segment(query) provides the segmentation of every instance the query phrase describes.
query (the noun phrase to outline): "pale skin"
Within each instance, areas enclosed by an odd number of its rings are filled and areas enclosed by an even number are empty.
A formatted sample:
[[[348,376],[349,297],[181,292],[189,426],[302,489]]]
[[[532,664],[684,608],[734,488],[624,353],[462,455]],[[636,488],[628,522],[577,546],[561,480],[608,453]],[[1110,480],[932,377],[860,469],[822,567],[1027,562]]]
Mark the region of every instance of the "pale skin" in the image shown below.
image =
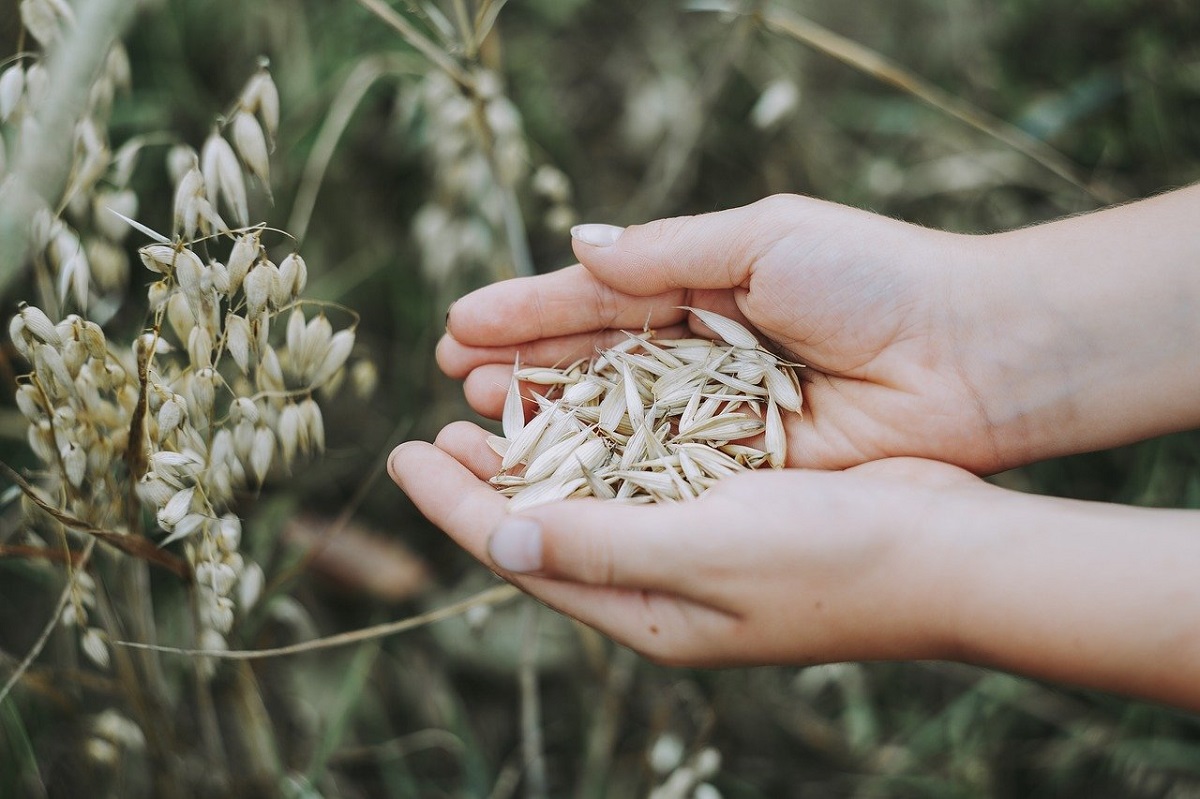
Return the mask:
[[[954,659],[1200,710],[1200,512],[1133,508],[1027,495],[989,485],[976,476],[1049,457],[1122,444],[1200,424],[1200,190],[1194,187],[1119,208],[998,235],[964,236],[923,229],[871,214],[803,197],[773,197],[745,208],[621,229],[585,225],[574,242],[581,266],[482,288],[453,305],[437,359],[447,374],[463,379],[470,404],[487,416],[498,417],[515,355],[525,364],[558,364],[617,339],[615,330],[652,325],[661,336],[686,334],[684,304],[712,309],[753,327],[769,342],[804,363],[805,413],[788,419],[789,469],[731,477],[693,502],[651,507],[575,499],[508,515],[505,500],[485,482],[499,467],[480,427],[463,422],[445,428],[434,445],[411,441],[392,453],[390,472],[423,513],[479,559],[533,595],[660,662],[704,666],[881,659]]]

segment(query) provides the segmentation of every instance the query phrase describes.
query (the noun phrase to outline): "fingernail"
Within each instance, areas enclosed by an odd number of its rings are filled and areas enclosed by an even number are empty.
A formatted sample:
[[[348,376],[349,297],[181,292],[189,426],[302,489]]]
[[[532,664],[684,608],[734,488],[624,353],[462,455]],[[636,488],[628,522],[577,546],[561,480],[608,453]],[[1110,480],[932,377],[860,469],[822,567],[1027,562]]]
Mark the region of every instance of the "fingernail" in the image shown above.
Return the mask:
[[[389,455],[387,461],[387,471],[394,480],[398,474],[396,463],[404,447],[412,442],[404,442],[395,447]]]
[[[538,571],[542,566],[542,556],[541,547],[542,537],[540,524],[532,520],[524,518],[511,518],[503,520],[493,533],[489,541],[488,548],[489,555],[496,566],[505,571],[520,573]]]
[[[444,326],[448,333],[449,330],[449,325],[450,315],[453,307],[457,300],[453,300],[449,305],[445,313],[445,322]]]
[[[571,236],[576,240],[592,246],[605,247],[613,245],[624,231],[623,227],[605,224],[581,224],[571,228]]]

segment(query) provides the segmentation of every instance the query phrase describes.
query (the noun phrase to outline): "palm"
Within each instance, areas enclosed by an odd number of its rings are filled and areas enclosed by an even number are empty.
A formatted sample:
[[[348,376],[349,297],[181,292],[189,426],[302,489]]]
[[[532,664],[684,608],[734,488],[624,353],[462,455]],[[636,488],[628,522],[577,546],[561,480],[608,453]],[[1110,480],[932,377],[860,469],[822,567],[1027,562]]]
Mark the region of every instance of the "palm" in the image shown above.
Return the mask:
[[[822,203],[815,212],[745,254],[724,269],[701,262],[667,272],[653,260],[629,255],[604,271],[604,281],[580,265],[542,276],[491,285],[454,305],[448,335],[439,348],[439,360],[449,375],[466,378],[466,393],[472,405],[484,415],[498,417],[513,360],[550,365],[585,356],[621,337],[619,330],[651,325],[661,336],[686,335],[684,305],[707,308],[747,323],[802,364],[806,412],[788,419],[789,465],[839,469],[882,457],[908,455],[939,458],[980,472],[998,468],[986,419],[962,373],[954,320],[942,235]]]
[[[788,420],[791,465],[840,468],[884,457],[908,455],[943,459],[980,472],[995,468],[987,422],[969,384],[963,379],[952,316],[940,310],[951,305],[933,273],[917,265],[902,271],[895,263],[875,264],[880,255],[867,252],[849,253],[839,259],[813,260],[798,283],[796,263],[805,263],[808,253],[778,249],[757,265],[749,290],[738,295],[738,309],[764,335],[809,368],[803,370],[806,412]]]

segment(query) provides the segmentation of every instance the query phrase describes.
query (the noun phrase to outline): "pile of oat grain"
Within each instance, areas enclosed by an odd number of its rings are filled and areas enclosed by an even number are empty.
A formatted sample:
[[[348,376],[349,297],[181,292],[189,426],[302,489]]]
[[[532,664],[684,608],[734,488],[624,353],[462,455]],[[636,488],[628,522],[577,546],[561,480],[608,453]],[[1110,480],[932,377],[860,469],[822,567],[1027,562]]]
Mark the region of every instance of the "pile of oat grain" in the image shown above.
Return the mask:
[[[799,382],[791,364],[762,348],[754,334],[735,321],[709,311],[686,307],[721,339],[654,339],[650,331],[634,334],[590,361],[579,361],[562,368],[516,366],[503,411],[503,437],[490,437],[489,444],[502,458],[501,472],[490,481],[511,498],[510,512],[578,495],[635,502],[667,502],[696,497],[722,477],[746,469],[784,466],[787,445],[781,412],[800,413],[802,398]],[[533,394],[539,409],[526,424],[519,384],[530,383],[546,387],[544,394]],[[764,449],[737,443],[764,433]]]

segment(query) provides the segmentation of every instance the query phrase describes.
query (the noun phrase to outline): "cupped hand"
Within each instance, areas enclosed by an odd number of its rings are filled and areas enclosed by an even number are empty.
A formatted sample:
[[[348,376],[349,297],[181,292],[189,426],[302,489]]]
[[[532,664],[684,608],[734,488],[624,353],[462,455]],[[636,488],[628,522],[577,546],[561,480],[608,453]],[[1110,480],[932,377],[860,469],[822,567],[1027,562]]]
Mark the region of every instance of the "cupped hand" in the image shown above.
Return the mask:
[[[759,663],[809,663],[859,659],[907,659],[945,656],[951,638],[953,603],[945,592],[957,572],[948,562],[934,515],[959,502],[984,504],[998,491],[959,468],[913,458],[881,461],[839,472],[800,470],[760,471],[727,478],[696,500],[667,505],[637,506],[588,499],[564,501],[508,515],[507,500],[484,481],[499,469],[498,459],[485,445],[486,431],[461,421],[444,429],[435,445],[412,441],[395,450],[388,464],[393,478],[427,517],[473,555],[534,596],[657,661],[679,665],[708,666]]]
[[[969,303],[971,285],[959,274],[974,256],[969,237],[928,230],[861,211],[804,197],[776,196],[742,208],[700,216],[663,220],[625,229],[588,225],[579,230],[573,246],[582,264],[538,277],[515,279],[483,288],[455,302],[447,317],[447,333],[438,346],[438,361],[449,376],[465,379],[467,400],[482,414],[498,418],[515,356],[525,365],[558,365],[587,355],[624,337],[618,331],[650,326],[662,337],[687,335],[688,326],[712,334],[679,306],[711,309],[753,327],[768,343],[804,364],[805,410],[788,418],[789,466],[841,468],[886,457],[917,456],[939,459],[981,473],[999,470],[1020,459],[1002,451],[990,419],[989,396],[969,375],[977,331],[987,329]]]

